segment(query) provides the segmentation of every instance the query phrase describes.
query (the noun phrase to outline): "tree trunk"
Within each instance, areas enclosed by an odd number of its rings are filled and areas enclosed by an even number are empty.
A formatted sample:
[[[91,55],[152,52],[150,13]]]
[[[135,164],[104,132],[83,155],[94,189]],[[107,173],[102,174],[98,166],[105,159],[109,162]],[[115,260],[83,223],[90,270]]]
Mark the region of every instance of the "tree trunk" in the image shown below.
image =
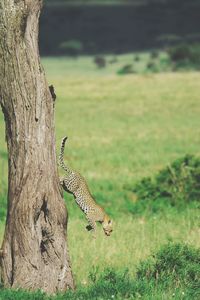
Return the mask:
[[[9,164],[8,211],[5,232],[1,254],[1,275],[4,286],[10,288],[22,288],[31,290],[40,289],[48,293],[52,293],[74,287],[66,241],[67,214],[60,190],[56,162],[54,127],[54,94],[50,92],[40,63],[38,51],[38,21],[42,4],[42,0],[0,0],[0,101],[4,115],[6,126],[6,137],[8,149]]]

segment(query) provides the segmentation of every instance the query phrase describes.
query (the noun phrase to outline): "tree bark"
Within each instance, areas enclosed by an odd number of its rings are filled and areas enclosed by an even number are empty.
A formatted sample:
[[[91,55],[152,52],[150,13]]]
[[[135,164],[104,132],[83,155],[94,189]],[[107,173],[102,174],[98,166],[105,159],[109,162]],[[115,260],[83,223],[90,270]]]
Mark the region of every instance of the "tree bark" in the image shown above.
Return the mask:
[[[49,293],[54,293],[58,291],[63,291],[74,286],[66,240],[67,214],[59,184],[56,160],[54,126],[54,105],[55,95],[49,89],[40,62],[38,50],[38,22],[42,4],[42,0],[0,0],[0,101],[6,124],[6,137],[8,149],[9,166],[8,211],[5,231],[1,254],[1,275],[4,286],[10,288],[22,288],[30,290],[41,289]]]

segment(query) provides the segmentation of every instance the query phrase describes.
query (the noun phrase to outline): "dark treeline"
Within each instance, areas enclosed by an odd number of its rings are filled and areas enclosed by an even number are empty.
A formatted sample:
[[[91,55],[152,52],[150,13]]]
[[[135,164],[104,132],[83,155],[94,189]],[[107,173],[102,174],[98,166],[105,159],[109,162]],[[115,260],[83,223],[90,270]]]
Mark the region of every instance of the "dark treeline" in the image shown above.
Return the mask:
[[[72,5],[72,1],[64,0],[56,2],[52,0],[46,0],[46,2],[41,19],[40,48],[42,55],[58,55],[74,53],[80,54],[115,53],[122,53],[161,47],[176,43],[200,41],[200,17],[199,19],[200,4],[199,0],[188,1],[184,0],[154,0],[138,1],[134,0],[130,1],[123,1],[127,4],[110,5],[106,4],[96,5]],[[62,2],[71,2],[71,5],[62,5]],[[52,2],[55,5],[47,5]],[[116,3],[116,0],[110,1]]]
[[[110,4],[114,5],[121,4],[131,4],[135,5],[142,4],[156,4],[160,3],[163,4],[171,3],[173,4],[179,2],[183,2],[180,0],[45,0],[45,3],[48,4],[55,4],[57,5],[58,3],[67,4],[94,4]],[[191,0],[194,2],[200,0]]]

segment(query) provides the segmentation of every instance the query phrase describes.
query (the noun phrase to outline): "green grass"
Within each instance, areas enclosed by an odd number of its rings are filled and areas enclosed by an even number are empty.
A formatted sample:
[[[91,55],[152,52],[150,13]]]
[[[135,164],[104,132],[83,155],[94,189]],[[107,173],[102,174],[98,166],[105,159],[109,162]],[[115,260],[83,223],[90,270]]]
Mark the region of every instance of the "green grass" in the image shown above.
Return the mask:
[[[137,52],[135,53],[131,53],[117,56],[113,55],[108,55],[100,56],[105,58],[106,62],[106,67],[104,68],[98,69],[94,62],[94,57],[88,56],[80,56],[76,58],[69,57],[47,58],[43,58],[43,64],[48,68],[48,72],[49,76],[54,78],[54,75],[58,72],[59,76],[66,75],[72,77],[73,79],[75,75],[79,77],[81,76],[85,77],[86,75],[93,78],[96,77],[101,77],[107,75],[116,74],[123,66],[128,64],[132,64],[135,71],[140,74],[148,74],[148,71],[146,67],[148,62],[152,60],[151,56],[153,56],[151,52]],[[164,51],[159,51],[159,56],[155,59],[159,60],[164,61],[168,59],[168,54]]]
[[[107,268],[102,272],[95,270],[90,273],[90,286],[84,287],[80,287],[76,292],[68,291],[63,294],[58,294],[55,296],[49,297],[41,292],[29,293],[21,290],[15,291],[0,289],[0,299],[4,300],[19,299],[55,300],[67,299],[76,300],[89,300],[94,299],[98,300],[105,299],[164,299],[199,299],[200,293],[200,250],[182,243],[170,243],[163,245],[160,250],[154,253],[147,259],[141,262],[137,268],[136,276],[132,279],[127,269],[118,271],[113,268]]]
[[[63,58],[43,58],[43,64],[46,71],[49,83],[54,85],[57,94],[56,107],[56,126],[57,148],[58,154],[61,138],[67,134],[69,138],[66,149],[65,158],[70,166],[80,171],[86,178],[93,194],[99,203],[103,205],[114,220],[114,234],[109,238],[104,237],[102,229],[98,228],[98,235],[95,241],[85,229],[86,223],[85,218],[74,202],[72,196],[65,194],[66,201],[69,212],[69,225],[68,229],[70,254],[72,259],[72,265],[78,288],[90,285],[89,274],[96,270],[99,274],[107,267],[111,267],[118,271],[129,268],[131,278],[135,277],[136,267],[140,260],[147,258],[150,253],[159,249],[161,245],[169,241],[184,242],[200,248],[200,242],[198,238],[200,227],[199,211],[189,207],[180,212],[170,209],[155,215],[142,214],[135,218],[130,212],[130,205],[135,202],[135,197],[132,191],[135,183],[143,177],[152,176],[171,162],[187,153],[191,154],[200,155],[199,141],[200,143],[200,100],[199,93],[200,85],[199,72],[181,73],[143,74],[141,66],[141,74],[120,76],[115,73],[122,66],[135,56],[131,54],[118,57],[118,62],[100,70],[96,68],[91,57],[83,57],[76,60]],[[0,118],[0,209],[1,213],[0,242],[2,240],[6,209],[7,169],[7,159],[3,117],[1,113]],[[142,66],[147,54],[140,54],[144,56],[140,62]],[[151,299],[168,299],[159,297],[162,293],[158,291],[158,298]]]
[[[124,216],[115,219],[115,230],[111,238],[104,238],[102,230],[98,227],[98,235],[96,240],[91,240],[91,238],[84,230],[85,223],[81,220],[75,219],[69,219],[69,242],[72,260],[72,266],[75,273],[75,277],[78,283],[85,285],[89,283],[87,275],[90,271],[97,268],[99,272],[103,271],[107,266],[112,267],[118,270],[128,267],[132,277],[133,277],[139,261],[144,259],[154,251],[158,250],[160,246],[168,241],[174,241],[178,242],[185,241],[186,243],[195,245],[200,247],[200,242],[197,238],[199,231],[200,220],[198,211],[185,209],[186,211],[178,214],[174,212],[166,212],[165,214],[148,217],[145,216],[134,218],[130,216]],[[80,271],[80,261],[83,261],[83,263]]]

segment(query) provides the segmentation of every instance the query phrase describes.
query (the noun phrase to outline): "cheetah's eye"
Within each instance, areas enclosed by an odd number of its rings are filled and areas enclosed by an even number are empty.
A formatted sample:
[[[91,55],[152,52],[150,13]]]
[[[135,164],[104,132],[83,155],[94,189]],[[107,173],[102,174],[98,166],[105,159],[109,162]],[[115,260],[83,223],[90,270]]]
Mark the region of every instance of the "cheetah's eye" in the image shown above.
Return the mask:
[[[111,220],[109,220],[108,223],[109,225],[111,222]]]

